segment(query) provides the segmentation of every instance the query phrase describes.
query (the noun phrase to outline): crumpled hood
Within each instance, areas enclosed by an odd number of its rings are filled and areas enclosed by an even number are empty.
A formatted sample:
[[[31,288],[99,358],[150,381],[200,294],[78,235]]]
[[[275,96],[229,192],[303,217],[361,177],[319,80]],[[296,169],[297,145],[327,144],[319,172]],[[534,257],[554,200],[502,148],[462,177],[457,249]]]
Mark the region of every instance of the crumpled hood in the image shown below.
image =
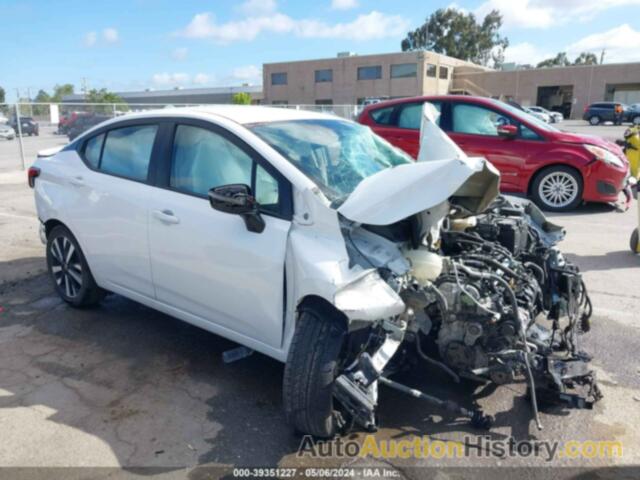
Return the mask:
[[[432,105],[425,103],[421,128],[421,146],[417,163],[402,165],[387,169],[363,180],[338,209],[338,212],[351,221],[373,225],[388,225],[440,204],[451,197],[455,197],[455,203],[463,207],[473,214],[482,211],[498,196],[500,174],[492,164],[483,158],[469,158],[435,123],[437,112]]]

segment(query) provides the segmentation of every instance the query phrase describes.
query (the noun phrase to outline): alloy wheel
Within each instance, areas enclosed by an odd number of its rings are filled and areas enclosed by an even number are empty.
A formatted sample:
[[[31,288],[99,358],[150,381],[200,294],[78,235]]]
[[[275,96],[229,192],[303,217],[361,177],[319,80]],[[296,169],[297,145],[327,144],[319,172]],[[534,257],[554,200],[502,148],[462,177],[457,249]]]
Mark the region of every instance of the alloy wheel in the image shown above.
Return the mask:
[[[579,190],[578,183],[574,177],[568,173],[560,171],[556,171],[550,173],[543,177],[538,186],[538,192],[539,196],[549,207],[560,208],[568,206],[575,200]]]
[[[83,275],[82,264],[77,250],[71,241],[65,236],[60,236],[52,240],[50,247],[51,259],[51,272],[56,283],[61,290],[69,298],[73,298],[77,296],[82,288],[83,282]]]

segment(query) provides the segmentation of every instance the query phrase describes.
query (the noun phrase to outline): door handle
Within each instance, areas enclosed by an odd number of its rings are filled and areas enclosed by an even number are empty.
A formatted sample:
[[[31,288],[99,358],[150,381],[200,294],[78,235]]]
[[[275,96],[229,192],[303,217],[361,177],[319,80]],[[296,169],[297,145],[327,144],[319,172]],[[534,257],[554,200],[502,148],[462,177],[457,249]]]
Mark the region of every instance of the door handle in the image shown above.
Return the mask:
[[[78,187],[86,185],[82,176],[74,176],[76,177],[73,177],[68,181],[73,185]]]
[[[178,217],[174,215],[173,211],[166,209],[162,210],[153,210],[153,216],[160,221],[167,224],[178,224],[180,221]]]

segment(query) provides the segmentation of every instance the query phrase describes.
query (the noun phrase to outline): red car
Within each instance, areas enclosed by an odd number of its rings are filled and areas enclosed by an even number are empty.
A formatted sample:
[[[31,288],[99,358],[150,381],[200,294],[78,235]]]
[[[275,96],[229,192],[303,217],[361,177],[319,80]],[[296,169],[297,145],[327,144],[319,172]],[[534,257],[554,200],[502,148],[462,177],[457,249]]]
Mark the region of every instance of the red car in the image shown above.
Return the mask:
[[[485,157],[501,171],[501,188],[503,192],[529,196],[543,209],[554,211],[572,210],[583,201],[617,202],[620,191],[625,188],[629,169],[628,161],[618,145],[598,137],[563,132],[504,102],[484,97],[448,95],[397,99],[368,106],[360,114],[358,121],[369,126],[379,135],[416,158],[419,150],[419,132],[423,102],[431,102],[440,112],[439,125],[468,155]]]

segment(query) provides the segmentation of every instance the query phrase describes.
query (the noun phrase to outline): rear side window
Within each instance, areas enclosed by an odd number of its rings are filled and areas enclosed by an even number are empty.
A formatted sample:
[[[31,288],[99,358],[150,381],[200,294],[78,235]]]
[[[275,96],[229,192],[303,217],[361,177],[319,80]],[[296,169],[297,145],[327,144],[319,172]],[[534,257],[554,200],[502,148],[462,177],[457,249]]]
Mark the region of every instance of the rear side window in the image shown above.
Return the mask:
[[[391,121],[392,113],[395,107],[387,107],[385,108],[381,108],[376,110],[372,110],[370,113],[371,118],[373,119],[375,123],[382,125],[390,125]]]
[[[157,126],[153,125],[127,127],[111,130],[107,134],[99,169],[104,172],[140,181],[146,180],[151,154],[157,131]]]
[[[88,140],[85,146],[84,153],[84,157],[86,161],[92,168],[97,169],[99,165],[101,151],[104,140],[105,134],[101,134]]]
[[[396,124],[400,128],[406,129],[419,130],[421,126],[423,103],[414,103],[401,106],[397,114]],[[441,112],[441,102],[429,102],[435,107],[438,112]],[[437,116],[436,125],[440,125],[440,120],[441,116]]]

